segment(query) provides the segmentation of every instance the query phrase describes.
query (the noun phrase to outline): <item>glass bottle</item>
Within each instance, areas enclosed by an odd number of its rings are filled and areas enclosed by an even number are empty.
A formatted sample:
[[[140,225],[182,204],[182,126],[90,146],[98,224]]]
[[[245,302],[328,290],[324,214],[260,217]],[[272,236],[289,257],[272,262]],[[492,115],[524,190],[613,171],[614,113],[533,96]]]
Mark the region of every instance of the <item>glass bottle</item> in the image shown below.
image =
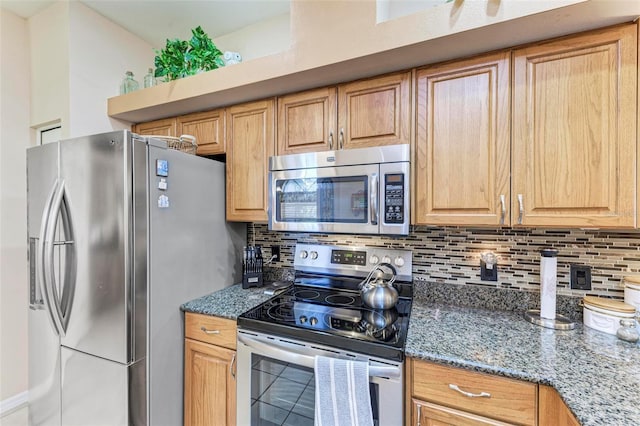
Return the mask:
[[[621,327],[617,330],[616,335],[620,339],[631,342],[637,342],[640,338],[637,330],[635,326],[635,319],[631,318],[629,319],[624,319],[620,320]]]
[[[157,83],[152,67],[148,69],[148,73],[144,78],[144,88],[154,87]]]
[[[120,87],[120,95],[125,94],[133,92],[139,88],[139,83],[134,79],[134,75],[131,71],[127,71],[123,80]]]

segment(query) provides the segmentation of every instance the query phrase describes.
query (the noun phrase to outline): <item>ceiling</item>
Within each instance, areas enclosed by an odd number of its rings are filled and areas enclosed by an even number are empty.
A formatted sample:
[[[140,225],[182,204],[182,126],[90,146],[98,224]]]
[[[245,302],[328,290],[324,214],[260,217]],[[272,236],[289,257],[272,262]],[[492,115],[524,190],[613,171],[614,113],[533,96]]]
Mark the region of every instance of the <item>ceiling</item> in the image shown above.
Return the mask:
[[[260,21],[284,14],[289,12],[289,0],[127,0],[69,0],[80,2],[141,38],[156,48],[164,47],[167,38],[177,38],[186,39],[190,37],[190,30],[199,25],[213,38],[235,31]],[[0,0],[1,6],[24,18],[29,18],[55,2],[51,0]]]

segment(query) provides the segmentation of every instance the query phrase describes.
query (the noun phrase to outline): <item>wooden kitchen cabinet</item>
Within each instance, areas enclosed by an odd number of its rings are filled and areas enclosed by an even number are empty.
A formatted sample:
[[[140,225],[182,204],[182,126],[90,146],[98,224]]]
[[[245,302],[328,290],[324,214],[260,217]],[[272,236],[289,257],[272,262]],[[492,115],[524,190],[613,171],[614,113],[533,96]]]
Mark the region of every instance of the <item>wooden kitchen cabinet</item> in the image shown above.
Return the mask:
[[[226,217],[228,221],[257,222],[267,222],[268,186],[268,165],[269,157],[275,154],[274,110],[276,105],[273,99],[269,99],[230,107],[226,109],[226,139],[227,143],[226,192]]]
[[[510,52],[501,52],[475,58],[417,69],[416,85],[417,119],[414,164],[415,192],[414,223],[436,225],[510,225],[510,181]]]
[[[345,84],[338,86],[338,125],[337,132],[339,149],[346,149],[410,143],[411,115],[411,71],[403,72]]]
[[[278,155],[297,153],[399,144],[410,142],[411,108],[411,98],[410,94],[411,72],[404,72],[343,84],[337,87],[327,87],[289,95],[278,98],[278,119],[277,123],[278,141]]]
[[[411,419],[409,424],[417,426],[419,417],[422,425],[437,424],[447,425],[486,424],[500,424],[537,425],[537,385],[527,382],[470,371],[419,360],[407,358],[407,374],[410,378],[407,382],[407,397],[410,408],[407,414]],[[465,392],[477,395],[472,397],[464,394]],[[459,390],[451,388],[456,386]]]
[[[522,48],[513,52],[512,197],[513,224],[526,226],[601,227],[630,228],[636,226],[636,126],[638,118],[637,61],[638,39],[636,25],[622,25]]]
[[[177,135],[187,134],[196,137],[196,142],[198,146],[197,151],[197,155],[213,155],[224,154],[226,150],[225,139],[225,118],[224,109],[217,109],[204,112],[190,114],[181,116],[177,118]]]
[[[189,426],[223,425],[236,426],[236,368],[235,359],[236,355],[235,346],[236,322],[231,320],[190,313],[185,313],[185,344],[184,425]],[[209,343],[213,341],[220,345]],[[234,339],[229,339],[232,334]]]
[[[539,385],[539,424],[542,426],[546,425],[563,426],[580,426],[580,424],[571,411],[562,400],[557,391],[551,387],[543,385]]]
[[[278,98],[277,133],[277,155],[322,151],[330,149],[335,149],[337,140],[336,128],[337,118],[337,89],[333,87],[327,87],[284,96]]]
[[[170,118],[135,124],[133,127],[132,131],[138,134],[143,135],[150,135],[173,136],[177,136],[177,122],[175,117]]]

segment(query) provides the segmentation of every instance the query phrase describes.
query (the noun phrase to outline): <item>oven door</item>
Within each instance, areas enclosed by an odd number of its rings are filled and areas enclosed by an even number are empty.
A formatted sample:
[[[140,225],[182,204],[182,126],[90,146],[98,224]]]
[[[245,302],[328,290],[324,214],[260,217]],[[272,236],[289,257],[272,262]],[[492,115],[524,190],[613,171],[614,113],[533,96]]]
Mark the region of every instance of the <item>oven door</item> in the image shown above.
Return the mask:
[[[306,425],[313,426],[315,405],[315,378],[313,368],[316,355],[363,361],[369,361],[370,377],[369,387],[374,425],[403,425],[403,363],[379,359],[321,346],[242,330],[238,330],[237,359],[238,364],[237,401],[237,425]]]
[[[269,229],[281,231],[358,233],[376,234],[380,233],[380,184],[380,166],[377,164],[367,165],[301,169],[270,172],[269,221]]]

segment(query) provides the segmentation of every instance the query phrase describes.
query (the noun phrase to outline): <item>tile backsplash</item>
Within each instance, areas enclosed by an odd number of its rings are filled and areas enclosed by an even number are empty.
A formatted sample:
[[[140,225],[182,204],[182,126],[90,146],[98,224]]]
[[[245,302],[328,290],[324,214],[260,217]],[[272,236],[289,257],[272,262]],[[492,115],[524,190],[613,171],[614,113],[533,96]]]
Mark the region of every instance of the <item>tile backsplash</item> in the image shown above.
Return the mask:
[[[370,236],[366,235],[291,233],[269,231],[266,224],[250,224],[248,228],[248,243],[262,245],[266,257],[270,254],[270,246],[276,244],[281,247],[281,260],[271,266],[286,268],[292,267],[294,249],[297,242],[402,248],[413,250],[413,267],[414,279],[437,283],[482,286],[530,291],[539,291],[539,250],[550,247],[558,249],[558,294],[571,296],[596,295],[623,299],[622,276],[640,274],[640,231],[519,228],[479,228],[414,226],[407,237]],[[591,266],[592,286],[591,291],[570,290],[570,264]],[[480,281],[480,254],[490,250],[498,256],[498,282]]]

